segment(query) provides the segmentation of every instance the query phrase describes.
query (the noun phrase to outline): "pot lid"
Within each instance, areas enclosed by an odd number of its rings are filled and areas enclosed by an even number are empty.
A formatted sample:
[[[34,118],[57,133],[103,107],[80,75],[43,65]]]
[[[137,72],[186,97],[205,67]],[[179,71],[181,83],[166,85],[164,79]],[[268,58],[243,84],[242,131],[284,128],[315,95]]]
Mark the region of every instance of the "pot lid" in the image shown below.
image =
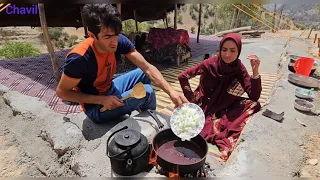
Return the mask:
[[[115,141],[118,145],[126,147],[131,146],[137,143],[140,139],[140,132],[137,131],[132,129],[126,129],[126,130],[119,132],[115,137]]]

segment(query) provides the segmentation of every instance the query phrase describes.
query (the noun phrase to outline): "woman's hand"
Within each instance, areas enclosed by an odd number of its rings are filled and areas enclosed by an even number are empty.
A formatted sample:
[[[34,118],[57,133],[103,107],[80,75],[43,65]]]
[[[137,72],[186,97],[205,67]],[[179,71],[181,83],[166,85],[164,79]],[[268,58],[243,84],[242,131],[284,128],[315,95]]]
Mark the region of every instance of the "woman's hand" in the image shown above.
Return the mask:
[[[257,76],[259,73],[259,68],[260,62],[259,58],[255,55],[249,55],[248,54],[247,59],[249,59],[251,64],[253,75],[253,77]]]

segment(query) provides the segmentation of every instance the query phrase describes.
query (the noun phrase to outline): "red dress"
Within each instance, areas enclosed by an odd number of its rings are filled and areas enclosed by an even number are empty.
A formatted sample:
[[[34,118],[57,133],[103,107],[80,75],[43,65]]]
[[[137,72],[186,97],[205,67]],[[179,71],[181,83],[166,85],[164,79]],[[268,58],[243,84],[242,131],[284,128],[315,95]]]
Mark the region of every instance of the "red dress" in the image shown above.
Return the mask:
[[[208,142],[217,145],[220,150],[229,152],[228,155],[233,150],[242,130],[250,116],[260,110],[261,107],[259,102],[257,102],[260,96],[262,89],[260,77],[256,79],[251,78],[246,69],[239,59],[227,65],[220,57],[219,52],[217,55],[205,60],[199,64],[186,70],[180,74],[178,78],[184,94],[189,101],[198,104],[204,111],[206,118],[205,126],[200,135],[204,137]],[[241,40],[237,35],[229,34],[222,39],[221,44],[227,39],[233,39],[236,43],[238,47],[239,57],[241,50]],[[200,75],[200,81],[199,85],[193,93],[188,80],[198,75]],[[248,95],[249,99],[247,99],[240,97],[245,91]]]

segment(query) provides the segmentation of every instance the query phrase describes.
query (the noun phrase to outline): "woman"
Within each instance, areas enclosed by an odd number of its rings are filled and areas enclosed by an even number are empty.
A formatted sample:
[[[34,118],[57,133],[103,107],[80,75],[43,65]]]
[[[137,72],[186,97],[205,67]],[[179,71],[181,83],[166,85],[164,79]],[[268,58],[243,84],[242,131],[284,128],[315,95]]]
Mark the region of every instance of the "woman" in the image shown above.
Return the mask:
[[[260,61],[256,55],[249,55],[247,58],[251,64],[253,75],[250,76],[239,58],[242,46],[241,38],[238,34],[232,33],[225,36],[220,43],[220,52],[215,56],[209,58],[197,65],[188,69],[180,74],[178,78],[183,91],[188,100],[199,105],[203,110],[206,117],[205,126],[200,135],[204,137],[207,142],[217,145],[221,153],[221,159],[226,161],[236,144],[242,130],[250,116],[260,110],[261,107],[258,101],[262,90],[261,79],[259,73],[259,67]],[[199,85],[193,93],[188,80],[200,74],[200,81]],[[248,95],[249,99],[240,97],[245,91]]]

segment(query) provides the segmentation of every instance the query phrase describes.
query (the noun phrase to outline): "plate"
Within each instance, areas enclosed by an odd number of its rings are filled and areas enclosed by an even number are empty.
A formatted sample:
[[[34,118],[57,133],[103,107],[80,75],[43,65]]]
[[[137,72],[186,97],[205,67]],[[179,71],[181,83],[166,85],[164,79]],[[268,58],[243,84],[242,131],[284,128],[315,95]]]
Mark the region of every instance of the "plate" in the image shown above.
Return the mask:
[[[174,110],[172,115],[170,119],[170,126],[172,130],[175,135],[182,139],[182,141],[187,140],[189,140],[195,137],[201,132],[204,127],[205,121],[205,116],[202,109],[197,105],[193,103],[185,103],[182,107],[182,108],[179,107]],[[196,111],[195,112],[195,117],[196,115],[199,122],[198,121],[198,126],[194,129],[191,130],[187,132],[187,135],[183,136],[181,136],[178,130],[181,129],[182,123],[176,122],[179,120],[179,116],[184,112],[180,112],[185,108]]]

